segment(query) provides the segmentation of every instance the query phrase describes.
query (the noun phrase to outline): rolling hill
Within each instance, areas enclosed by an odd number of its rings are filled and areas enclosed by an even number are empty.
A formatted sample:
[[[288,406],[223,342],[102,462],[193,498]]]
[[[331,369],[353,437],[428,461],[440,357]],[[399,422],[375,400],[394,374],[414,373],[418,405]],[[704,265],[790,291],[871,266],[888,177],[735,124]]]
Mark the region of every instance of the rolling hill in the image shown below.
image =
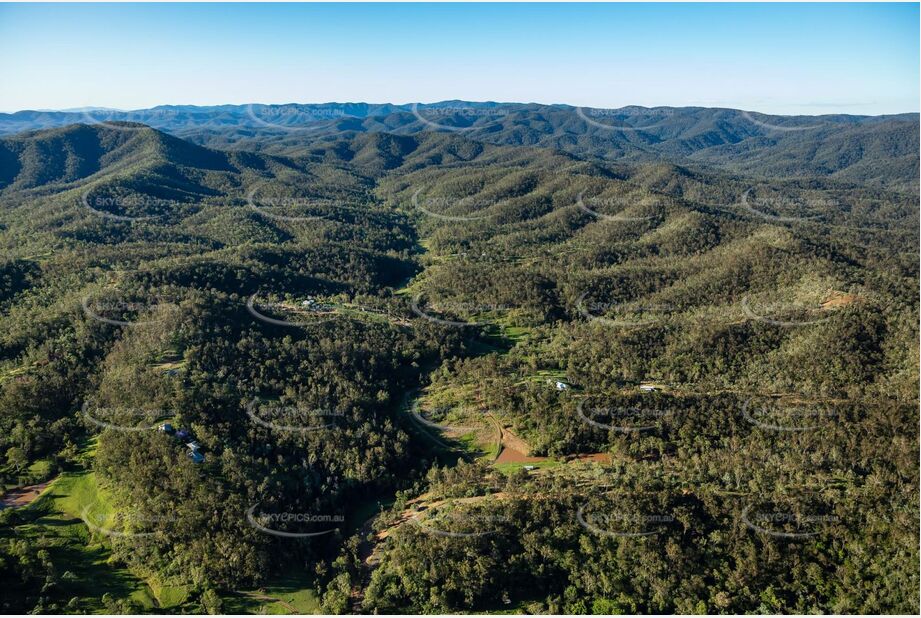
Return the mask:
[[[169,106],[126,112],[20,112],[0,115],[0,134],[74,123],[140,122],[206,146],[287,154],[298,153],[316,141],[350,137],[356,133],[383,133],[407,135],[436,131],[458,134],[481,143],[517,146],[538,146],[599,158],[622,161],[669,161],[678,164],[714,167],[761,177],[828,177],[918,193],[918,114],[906,114],[878,117],[838,115],[816,116],[773,116],[738,110],[714,108],[654,108],[586,109],[560,105],[447,101],[434,104],[408,104],[402,105],[353,103],[217,106],[213,107]]]
[[[34,508],[0,512],[0,572],[17,586],[2,597],[12,611],[215,611],[254,599],[306,599],[326,612],[596,611],[602,613],[916,611],[917,507],[918,258],[917,117],[772,118],[729,110],[630,108],[600,115],[566,106],[447,103],[434,107],[353,105],[340,115],[335,105],[266,109],[161,107],[157,129],[107,111],[106,123],[72,124],[7,135],[0,140],[0,442],[3,481],[12,487],[28,470],[64,471]],[[168,422],[192,438],[201,457],[158,425]],[[113,515],[103,525],[74,516],[91,508]],[[2,125],[62,121],[19,114]],[[86,568],[87,555],[100,555],[117,568]],[[273,115],[287,127],[259,123]]]

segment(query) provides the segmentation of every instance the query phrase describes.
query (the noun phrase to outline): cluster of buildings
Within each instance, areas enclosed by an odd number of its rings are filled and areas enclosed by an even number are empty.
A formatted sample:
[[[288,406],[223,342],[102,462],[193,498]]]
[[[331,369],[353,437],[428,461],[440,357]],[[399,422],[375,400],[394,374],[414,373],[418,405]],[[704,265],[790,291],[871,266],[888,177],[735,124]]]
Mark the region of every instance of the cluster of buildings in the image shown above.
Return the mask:
[[[571,387],[570,383],[560,380],[548,379],[546,383],[555,386],[556,390],[561,391],[569,390]],[[663,390],[662,386],[657,384],[641,383],[638,387],[640,391],[647,392],[658,392]]]
[[[302,308],[309,311],[318,312],[327,312],[333,310],[333,307],[330,305],[322,303],[312,297],[306,297],[308,298],[301,303]]]
[[[194,463],[203,463],[205,458],[201,451],[201,447],[188,430],[182,428],[177,430],[169,423],[164,423],[159,426],[159,431],[172,436],[178,440],[182,441],[189,440],[184,445],[188,448],[187,454]]]

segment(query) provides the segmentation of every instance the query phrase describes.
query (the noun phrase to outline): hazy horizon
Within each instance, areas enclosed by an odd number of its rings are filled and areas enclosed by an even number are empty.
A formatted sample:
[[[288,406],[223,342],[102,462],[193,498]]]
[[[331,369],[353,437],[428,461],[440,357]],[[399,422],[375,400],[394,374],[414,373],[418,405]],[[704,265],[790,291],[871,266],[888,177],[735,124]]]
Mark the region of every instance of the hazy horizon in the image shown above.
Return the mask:
[[[633,108],[656,109],[677,109],[688,108],[721,109],[744,111],[777,116],[862,116],[866,117],[883,116],[895,116],[909,114],[919,114],[919,111],[890,112],[877,114],[863,114],[844,111],[819,113],[776,113],[755,109],[746,109],[726,106],[686,105],[645,105],[627,104],[615,107],[607,107],[586,105],[581,106],[563,102],[473,100],[456,98],[434,101],[408,101],[402,102],[363,100],[335,101],[331,100],[319,101],[289,101],[278,103],[269,103],[259,102],[202,104],[186,103],[160,103],[146,107],[132,108],[120,108],[102,105],[92,105],[70,108],[30,108],[10,110],[0,110],[1,114],[11,114],[27,112],[46,113],[75,113],[99,111],[119,112],[123,113],[136,112],[166,107],[186,107],[209,108],[225,106],[242,107],[251,105],[278,106],[296,105],[301,106],[313,106],[330,105],[409,106],[414,104],[425,105],[435,105],[452,102],[458,102],[480,104],[557,106],[592,109],[618,109]]]

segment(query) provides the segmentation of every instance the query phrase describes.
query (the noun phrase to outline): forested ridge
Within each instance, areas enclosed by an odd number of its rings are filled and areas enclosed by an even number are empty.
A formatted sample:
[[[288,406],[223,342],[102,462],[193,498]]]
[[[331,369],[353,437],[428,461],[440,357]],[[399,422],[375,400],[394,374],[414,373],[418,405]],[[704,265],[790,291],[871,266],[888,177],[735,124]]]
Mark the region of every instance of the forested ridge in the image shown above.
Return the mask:
[[[28,507],[0,510],[0,566],[4,612],[248,612],[259,590],[308,591],[326,612],[787,613],[918,612],[918,273],[917,118],[823,118],[848,130],[773,133],[726,110],[658,113],[670,138],[588,131],[573,108],[508,108],[496,124],[461,133],[418,120],[419,109],[355,108],[350,119],[308,109],[320,129],[300,136],[288,127],[240,127],[211,110],[211,126],[166,127],[186,139],[118,118],[0,137],[0,470],[6,489],[57,479]],[[856,151],[870,143],[889,152],[888,168],[859,161]],[[431,116],[454,129],[469,117]],[[811,156],[794,153],[812,139]]]
[[[148,125],[195,143],[218,148],[279,153],[300,153],[317,143],[335,141],[343,155],[354,149],[348,145],[360,135],[388,139],[438,132],[464,136],[479,143],[514,146],[538,146],[606,160],[687,163],[763,178],[834,178],[845,182],[918,190],[918,114],[867,116],[837,114],[818,116],[779,116],[726,108],[630,106],[611,110],[560,105],[457,101],[426,104],[382,104],[350,103],[198,106],[170,105],[133,111],[93,110],[78,112],[24,111],[0,115],[0,136],[79,123],[106,125],[125,121]]]

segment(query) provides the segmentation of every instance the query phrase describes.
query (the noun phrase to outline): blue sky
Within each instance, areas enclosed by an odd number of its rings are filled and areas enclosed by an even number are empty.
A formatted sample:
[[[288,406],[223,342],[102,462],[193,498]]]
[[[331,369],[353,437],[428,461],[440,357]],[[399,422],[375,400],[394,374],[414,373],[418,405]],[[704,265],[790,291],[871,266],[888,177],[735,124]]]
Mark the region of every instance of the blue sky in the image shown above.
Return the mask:
[[[0,111],[101,106],[130,109],[170,104],[266,103],[356,101],[400,103],[451,99],[543,102],[602,107],[629,105],[693,105],[730,107],[785,114],[834,113],[874,114],[919,111],[919,4],[490,4],[346,4],[324,5],[261,4],[31,5],[0,5]]]

